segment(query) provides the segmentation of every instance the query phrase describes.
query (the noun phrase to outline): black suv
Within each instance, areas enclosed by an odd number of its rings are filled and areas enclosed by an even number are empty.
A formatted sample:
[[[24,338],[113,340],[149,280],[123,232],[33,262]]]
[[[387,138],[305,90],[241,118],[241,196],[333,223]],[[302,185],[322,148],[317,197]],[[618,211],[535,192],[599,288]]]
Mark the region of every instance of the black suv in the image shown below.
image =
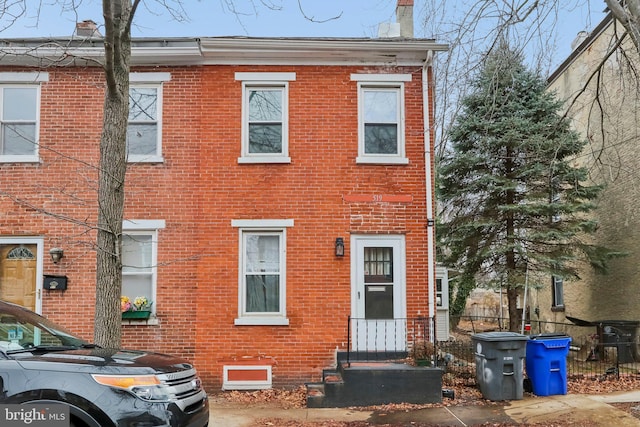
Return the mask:
[[[158,426],[207,426],[209,418],[208,399],[194,368],[187,361],[167,355],[140,351],[101,348],[76,337],[58,325],[22,307],[0,301],[0,404],[62,404],[69,407],[70,425],[75,427]]]

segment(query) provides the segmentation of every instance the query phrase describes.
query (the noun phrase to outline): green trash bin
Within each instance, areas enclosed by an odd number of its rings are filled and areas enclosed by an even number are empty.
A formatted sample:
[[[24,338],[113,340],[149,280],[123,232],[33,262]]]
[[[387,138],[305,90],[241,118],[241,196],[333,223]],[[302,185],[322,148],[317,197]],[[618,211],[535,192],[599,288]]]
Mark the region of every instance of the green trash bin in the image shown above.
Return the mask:
[[[474,346],[476,370],[476,379],[483,397],[493,401],[514,400],[523,399],[523,385],[525,350],[528,336],[513,332],[487,332],[473,335],[472,342]]]

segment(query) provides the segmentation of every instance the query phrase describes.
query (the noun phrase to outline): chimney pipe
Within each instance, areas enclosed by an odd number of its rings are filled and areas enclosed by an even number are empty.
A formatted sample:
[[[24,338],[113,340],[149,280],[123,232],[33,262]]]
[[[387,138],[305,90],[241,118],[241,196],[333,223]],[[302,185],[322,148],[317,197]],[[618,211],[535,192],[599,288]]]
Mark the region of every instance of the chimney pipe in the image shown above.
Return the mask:
[[[102,36],[98,30],[97,24],[91,20],[86,20],[76,23],[76,37],[91,38],[96,37],[101,38]]]
[[[398,0],[396,11],[396,20],[400,25],[400,36],[404,38],[414,38],[414,23],[413,12],[414,0]]]

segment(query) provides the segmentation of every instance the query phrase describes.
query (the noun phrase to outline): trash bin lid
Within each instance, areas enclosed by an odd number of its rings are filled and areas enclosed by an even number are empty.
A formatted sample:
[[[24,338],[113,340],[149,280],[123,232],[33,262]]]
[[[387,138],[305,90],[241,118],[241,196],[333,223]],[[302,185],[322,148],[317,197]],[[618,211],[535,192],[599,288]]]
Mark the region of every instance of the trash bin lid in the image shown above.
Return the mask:
[[[539,339],[559,339],[568,338],[568,335],[567,335],[563,333],[543,333],[541,334],[532,335],[531,334],[530,339],[534,340]]]
[[[520,334],[520,333],[505,331],[501,331],[497,332],[488,332],[480,333],[472,335],[471,339],[482,341],[517,341],[521,340],[524,341],[530,338],[526,335]]]
[[[602,324],[604,326],[608,325],[613,326],[619,325],[632,326],[636,326],[640,325],[640,321],[617,320],[600,320],[602,321],[597,321],[593,322],[594,325],[598,325]]]

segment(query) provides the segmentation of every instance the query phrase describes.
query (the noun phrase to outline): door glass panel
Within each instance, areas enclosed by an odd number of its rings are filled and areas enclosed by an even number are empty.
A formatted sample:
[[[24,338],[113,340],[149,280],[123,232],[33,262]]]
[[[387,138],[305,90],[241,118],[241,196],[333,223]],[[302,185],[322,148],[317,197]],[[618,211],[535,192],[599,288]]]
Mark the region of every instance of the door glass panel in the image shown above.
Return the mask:
[[[393,248],[389,247],[364,247],[364,274],[365,296],[365,319],[394,319],[393,304]]]

